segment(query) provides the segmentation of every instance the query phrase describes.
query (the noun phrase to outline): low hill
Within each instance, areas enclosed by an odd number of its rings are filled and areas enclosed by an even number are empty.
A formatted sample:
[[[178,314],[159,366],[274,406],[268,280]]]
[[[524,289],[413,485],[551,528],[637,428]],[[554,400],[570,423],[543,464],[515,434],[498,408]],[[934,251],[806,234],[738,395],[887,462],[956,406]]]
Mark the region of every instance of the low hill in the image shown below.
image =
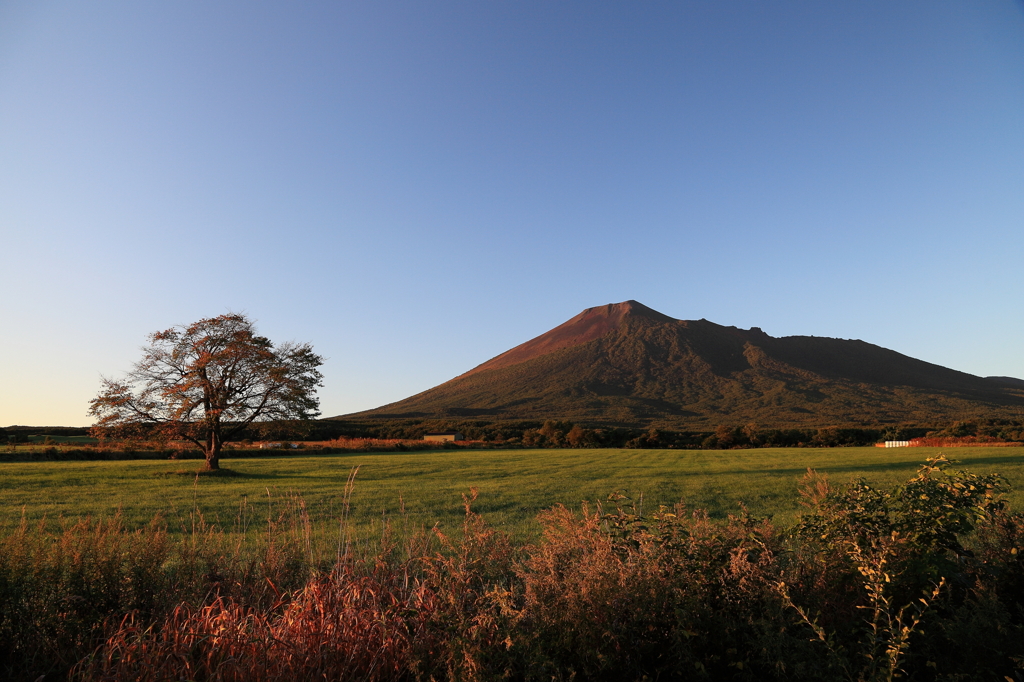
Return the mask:
[[[773,338],[756,327],[745,330],[701,320],[677,320],[632,301],[588,309],[560,326],[502,354],[445,383],[401,401],[345,418],[405,419],[431,417],[468,417],[498,419],[566,419],[594,425],[652,425],[691,428],[752,422],[776,427],[806,425],[875,425],[899,422],[937,422],[959,419],[1004,417],[1019,419],[1024,412],[1024,381],[1005,377],[984,378],[924,362],[863,341],[803,336]]]

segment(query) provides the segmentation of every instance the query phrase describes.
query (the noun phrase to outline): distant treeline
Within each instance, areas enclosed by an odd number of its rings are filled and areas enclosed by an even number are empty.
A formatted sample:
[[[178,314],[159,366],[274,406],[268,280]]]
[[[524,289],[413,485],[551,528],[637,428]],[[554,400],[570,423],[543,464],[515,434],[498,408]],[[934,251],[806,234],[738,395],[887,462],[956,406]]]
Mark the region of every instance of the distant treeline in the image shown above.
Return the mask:
[[[423,437],[417,432],[433,430],[457,430],[470,440],[508,447],[551,448],[646,448],[721,449],[751,447],[828,447],[869,445],[879,441],[882,431],[878,429],[845,428],[797,429],[764,429],[748,426],[722,426],[713,431],[686,431],[656,428],[590,427],[565,421],[548,420],[543,422],[523,422],[511,424],[430,423],[428,429],[421,426],[378,425],[378,437],[405,438]]]
[[[683,431],[652,426],[646,428],[602,427],[557,420],[501,422],[460,419],[353,421],[325,420],[317,423],[312,432],[324,436],[310,439],[349,437],[392,439],[421,439],[426,432],[457,431],[467,439],[497,446],[558,448],[569,447],[720,449],[774,447],[824,447],[867,446],[883,440],[905,440],[922,437],[984,437],[1008,441],[1024,441],[1024,421],[996,420],[956,421],[948,425],[913,425],[865,427],[775,428],[755,425],[721,425],[710,431]]]
[[[320,420],[308,422],[274,422],[257,425],[242,435],[242,442],[276,440],[321,442],[341,438],[393,440],[421,440],[427,432],[458,431],[475,447],[502,448],[643,448],[722,449],[776,447],[840,447],[867,446],[885,440],[908,440],[914,438],[978,438],[1012,442],[1024,441],[1024,422],[1002,419],[955,421],[947,425],[894,425],[874,427],[773,428],[754,424],[738,425],[720,424],[712,430],[677,430],[652,426],[644,428],[606,427],[555,420],[494,421],[451,418],[425,419],[348,421],[344,420]],[[71,427],[17,427],[0,428],[0,441],[13,445],[46,436],[63,437],[87,435],[102,437],[102,431]]]
[[[90,431],[90,427],[62,427],[44,426],[40,427],[15,425],[4,428],[0,426],[0,443],[26,443],[31,442],[31,436],[50,436],[63,437],[88,436]]]
[[[5,435],[12,435],[16,434],[26,436],[40,435],[63,436],[88,436],[90,431],[90,427],[37,426],[25,426],[15,425],[4,428],[0,426],[0,436]]]

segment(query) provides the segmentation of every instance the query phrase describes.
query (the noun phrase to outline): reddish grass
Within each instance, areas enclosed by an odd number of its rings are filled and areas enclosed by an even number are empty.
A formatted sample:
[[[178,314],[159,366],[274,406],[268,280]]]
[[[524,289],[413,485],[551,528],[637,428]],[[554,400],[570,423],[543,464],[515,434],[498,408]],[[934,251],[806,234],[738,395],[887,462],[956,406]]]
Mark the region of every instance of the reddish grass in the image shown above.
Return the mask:
[[[107,681],[197,679],[245,682],[249,680],[285,681],[314,679],[375,681],[397,679],[410,665],[413,646],[424,646],[426,625],[436,610],[436,595],[420,580],[401,581],[402,576],[380,565],[364,576],[342,567],[330,575],[314,578],[290,601],[285,597],[268,609],[242,605],[221,597],[202,607],[179,605],[156,627],[129,614],[104,644],[100,652],[80,664],[73,675],[78,679]]]

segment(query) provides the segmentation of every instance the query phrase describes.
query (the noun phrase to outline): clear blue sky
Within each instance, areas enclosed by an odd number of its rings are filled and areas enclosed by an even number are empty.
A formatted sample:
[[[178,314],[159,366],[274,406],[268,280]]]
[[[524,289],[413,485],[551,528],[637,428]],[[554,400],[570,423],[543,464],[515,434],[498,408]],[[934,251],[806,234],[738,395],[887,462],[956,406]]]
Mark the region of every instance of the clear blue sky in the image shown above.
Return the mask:
[[[327,359],[321,399],[325,417],[375,407],[432,387],[596,305],[634,299],[673,317],[762,329],[775,336],[798,334],[857,338],[972,374],[1024,376],[1024,6],[1019,2],[463,2],[6,2],[0,12],[0,424],[83,425],[101,375],[116,376],[130,367],[149,332],[229,311],[247,312],[273,340],[310,341]]]

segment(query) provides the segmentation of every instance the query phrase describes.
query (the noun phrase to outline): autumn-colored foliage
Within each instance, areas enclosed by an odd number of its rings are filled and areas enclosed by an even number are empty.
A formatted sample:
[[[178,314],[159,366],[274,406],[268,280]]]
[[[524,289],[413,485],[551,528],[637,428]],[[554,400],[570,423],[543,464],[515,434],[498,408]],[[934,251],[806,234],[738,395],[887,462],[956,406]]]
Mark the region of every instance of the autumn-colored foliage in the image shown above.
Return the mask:
[[[269,339],[258,335],[252,322],[242,314],[227,314],[151,334],[142,356],[123,380],[105,379],[99,395],[91,401],[90,413],[97,419],[95,431],[97,436],[188,441],[204,453],[208,469],[217,469],[223,444],[241,435],[250,425],[271,420],[306,420],[320,415],[315,390],[323,381],[318,368],[323,362],[309,344],[286,343],[275,346]]]
[[[435,594],[421,581],[404,582],[390,567],[378,566],[362,576],[343,566],[328,575],[315,577],[295,595],[263,609],[218,596],[211,603],[197,606],[179,604],[156,626],[130,612],[105,642],[100,653],[82,662],[75,675],[87,679],[137,681],[179,679],[214,679],[226,681],[327,679],[376,681],[398,679],[411,663],[413,649],[423,644],[428,633],[426,624],[435,611]]]

